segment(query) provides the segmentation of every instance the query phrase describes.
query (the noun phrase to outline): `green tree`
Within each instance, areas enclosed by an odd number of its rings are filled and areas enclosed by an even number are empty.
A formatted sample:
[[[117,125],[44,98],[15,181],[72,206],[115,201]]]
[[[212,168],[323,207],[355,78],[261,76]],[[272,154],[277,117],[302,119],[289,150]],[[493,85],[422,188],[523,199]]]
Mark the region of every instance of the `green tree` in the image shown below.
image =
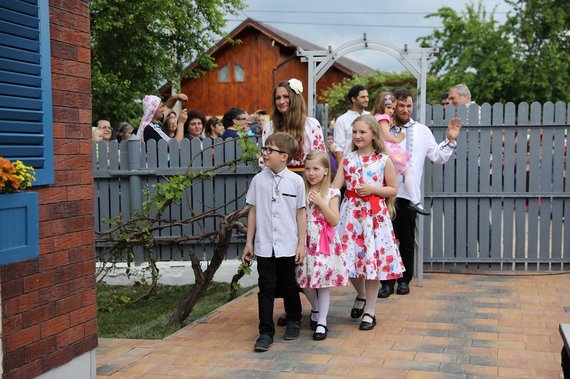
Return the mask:
[[[439,102],[440,95],[456,83],[464,83],[468,85],[476,102],[480,103],[536,101],[570,101],[570,35],[567,28],[570,23],[570,2],[563,0],[505,0],[512,8],[504,24],[500,24],[495,20],[494,11],[488,13],[479,1],[478,5],[468,4],[465,11],[459,13],[448,7],[443,7],[426,18],[440,18],[444,29],[436,30],[430,35],[418,39],[422,46],[439,46],[439,51],[431,65],[430,72],[434,80],[428,88],[428,102]]]
[[[570,2],[566,0],[505,0],[513,9],[507,22],[507,26],[511,31],[511,38],[516,48],[517,76],[513,84],[520,101],[570,101]]]
[[[148,0],[90,0],[92,73],[93,118],[108,118],[114,123],[126,120],[133,121],[141,116],[140,104],[134,102],[149,94],[156,94],[160,85],[165,82],[176,82],[189,62],[198,61],[203,69],[213,68],[213,60],[205,53],[223,34],[226,14],[235,14],[245,6],[243,0],[164,0],[159,2]],[[193,72],[197,75],[201,72]]]
[[[512,89],[503,87],[505,83],[511,83],[516,73],[516,63],[513,59],[514,52],[512,44],[508,38],[504,27],[498,24],[494,17],[494,11],[489,14],[480,3],[476,6],[472,4],[467,5],[466,10],[460,14],[448,7],[442,7],[435,13],[427,15],[426,18],[440,18],[444,29],[435,30],[431,35],[417,39],[422,47],[439,46],[439,52],[435,54],[435,60],[431,62],[430,73],[435,79],[428,88],[428,102],[439,103],[440,96],[452,86],[459,83],[466,83],[471,90],[474,99],[479,103],[501,101],[512,101]]]

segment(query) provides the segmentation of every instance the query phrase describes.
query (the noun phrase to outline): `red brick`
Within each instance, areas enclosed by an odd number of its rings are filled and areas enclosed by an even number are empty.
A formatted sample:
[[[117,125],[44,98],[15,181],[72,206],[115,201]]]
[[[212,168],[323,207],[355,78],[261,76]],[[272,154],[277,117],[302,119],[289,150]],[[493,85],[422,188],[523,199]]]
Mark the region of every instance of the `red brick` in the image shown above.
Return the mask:
[[[88,243],[94,241],[93,232],[92,230],[87,231],[77,232],[73,234],[61,235],[54,237],[54,249],[59,250],[75,248],[82,246],[84,246]]]
[[[51,203],[58,203],[67,200],[67,192],[66,187],[62,186],[54,186],[44,189],[40,192],[39,201],[40,205],[43,205]]]
[[[36,307],[40,306],[40,292],[34,291],[14,298],[3,301],[3,317],[9,317]]]
[[[40,272],[39,271],[38,260],[36,257],[35,259],[27,260],[22,262],[1,266],[2,272],[1,276],[2,281],[8,281],[14,279],[20,278]]]
[[[40,267],[44,270],[52,270],[67,265],[69,262],[68,251],[57,251],[50,254],[47,254],[40,256]]]
[[[75,279],[70,282],[71,286],[71,290],[70,292],[73,296],[73,294],[82,293],[86,291],[87,290],[94,288],[96,286],[96,282],[94,272],[92,275]]]
[[[63,36],[66,42],[73,45],[76,49],[76,53],[80,47],[89,48],[90,44],[90,39],[88,33],[84,33],[77,30],[73,30],[68,28],[63,28]],[[79,60],[78,54],[76,54],[74,60]]]
[[[34,378],[38,376],[45,371],[42,370],[42,361],[38,359],[31,362],[15,369],[11,371],[5,371],[2,379],[15,379],[30,378]]]
[[[18,296],[23,293],[23,280],[20,278],[16,278],[18,279],[9,280],[1,284],[2,288],[1,292],[2,294],[2,298],[5,300],[13,297]]]
[[[92,334],[87,336],[83,339],[75,343],[71,346],[72,350],[72,355],[75,357],[90,351],[96,348],[98,344],[98,339],[96,334]]]
[[[66,170],[64,171],[57,171],[55,174],[55,182],[58,183],[67,185],[86,184],[88,183],[82,181],[82,173],[75,170]]]
[[[84,337],[84,326],[85,325],[82,324],[69,328],[62,332],[56,335],[57,341],[57,348],[60,349],[67,346],[72,344],[80,340]]]
[[[54,240],[53,242],[53,238],[47,238],[43,237],[45,238],[40,239],[39,246],[39,253],[40,255],[52,252],[54,250],[53,246]],[[41,215],[41,210],[42,208],[40,206],[40,213]]]
[[[73,157],[68,155],[65,160],[66,164],[65,167],[74,167],[70,160],[75,158],[77,160],[84,160],[85,158],[79,155],[79,145],[75,139],[65,138],[66,139],[58,140],[54,140],[54,154],[62,155],[67,154],[73,154]],[[66,136],[69,136],[69,132],[70,131],[66,130]]]
[[[43,205],[45,206],[40,207],[40,221],[47,220],[52,220],[63,219],[67,218],[71,214],[78,214],[80,205],[78,202],[62,202],[62,203]]]
[[[64,283],[53,284],[55,285],[40,290],[40,296],[42,300],[42,303],[54,302],[62,298],[70,295],[70,282],[62,282]]]
[[[56,307],[54,303],[49,303],[39,307],[31,309],[22,313],[22,323],[23,329],[43,322],[56,316]]]
[[[22,329],[22,314],[16,314],[10,317],[3,317],[2,320],[2,329],[6,331],[11,331],[18,330]]]
[[[91,82],[90,78],[78,78],[78,84],[77,91],[83,93],[87,93],[91,95]],[[90,126],[91,122],[89,119],[86,123],[81,120],[81,109],[80,112],[80,124],[86,124]],[[79,49],[78,53],[81,56],[84,49]]]
[[[50,286],[54,283],[53,275],[53,271],[44,271],[24,278],[24,292],[26,293]]]
[[[92,304],[96,304],[96,288],[93,288],[89,290],[82,293],[82,302],[83,306],[91,305]]]
[[[63,315],[56,317],[46,321],[41,324],[41,338],[46,338],[50,336],[55,335],[67,329],[70,325],[70,314],[63,314]]]
[[[56,348],[56,339],[55,335],[50,337],[31,344],[25,347],[25,359],[26,363],[30,362],[39,358],[47,354],[54,352]]]
[[[44,355],[42,359],[42,368],[46,371],[50,370],[50,369],[58,367],[70,361],[73,357],[71,347],[65,348],[59,348],[51,354]]]
[[[68,60],[77,60],[77,46],[76,46],[59,41],[51,39],[51,50],[52,56]],[[56,26],[50,28],[50,32],[53,33],[56,37],[63,34],[62,28]]]
[[[77,122],[79,113],[78,109],[72,108],[57,107],[53,106],[53,118],[55,122],[72,123]],[[65,154],[70,152],[63,150],[56,150],[54,145],[54,153],[60,155]],[[55,143],[60,140],[54,140]]]
[[[80,62],[90,62],[91,58],[91,53],[90,49],[81,47],[79,47],[78,50],[78,55],[77,60]]]
[[[34,325],[34,326],[20,330],[5,336],[5,342],[6,352],[11,352],[24,347],[34,342],[39,341],[40,337],[40,325]],[[8,330],[3,332],[8,333]]]
[[[7,372],[13,369],[25,364],[25,349],[21,348],[5,354],[3,356],[4,366],[4,370]]]
[[[73,13],[62,9],[58,9],[53,6],[50,10],[50,17],[51,25],[56,25],[68,28],[72,28],[72,29],[76,28],[77,22],[76,23],[77,15]],[[52,34],[50,38],[54,38]]]
[[[95,303],[71,312],[70,317],[70,325],[77,325],[82,324],[90,320],[96,319],[97,311]]]
[[[84,215],[86,216],[75,217],[71,217],[66,220],[67,227],[66,227],[69,232],[87,231],[92,232],[93,236],[90,240],[94,240],[94,234],[93,228],[94,224],[93,215]],[[82,195],[91,197],[92,193],[93,185],[89,185],[90,191]]]
[[[81,262],[95,259],[95,249],[93,245],[85,246],[69,250],[69,262],[72,263]]]
[[[76,294],[74,295],[60,300],[55,304],[56,310],[56,315],[67,314],[84,306],[83,301],[83,294]]]
[[[84,124],[91,125],[93,121],[92,118],[92,111],[90,110],[84,110],[80,109],[79,112],[79,120],[78,120],[80,124]]]
[[[86,336],[95,335],[97,335],[97,319],[94,319],[89,321],[84,324],[84,332]]]
[[[48,237],[58,235],[64,234],[66,231],[66,219],[60,219],[58,220],[46,220],[39,223],[39,234],[40,238]],[[50,255],[49,253],[45,255]]]
[[[94,190],[93,185],[76,185],[78,186],[68,187],[68,195],[67,195],[69,200],[79,200],[87,198],[93,198]],[[91,214],[91,224],[93,224],[93,217]]]

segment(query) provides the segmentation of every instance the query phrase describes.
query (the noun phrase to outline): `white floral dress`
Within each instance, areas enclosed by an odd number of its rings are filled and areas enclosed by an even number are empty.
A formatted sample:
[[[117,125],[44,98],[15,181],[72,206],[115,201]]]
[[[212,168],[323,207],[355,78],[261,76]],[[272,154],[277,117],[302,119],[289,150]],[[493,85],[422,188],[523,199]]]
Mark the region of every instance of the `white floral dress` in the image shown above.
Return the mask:
[[[384,169],[388,156],[384,154],[376,154],[360,157],[356,150],[344,156],[342,161],[346,186],[346,192],[340,210],[340,221],[337,229],[341,237],[342,248],[346,255],[350,278],[364,278],[368,280],[386,280],[400,278],[405,270],[397,245],[390,216],[384,198],[373,196],[366,198],[354,196],[354,189],[357,184],[369,184],[377,186],[383,186],[384,178]]]
[[[312,203],[308,203],[307,208],[307,246],[304,260],[300,264],[296,266],[296,277],[300,288],[320,288],[344,286],[348,284],[348,275],[349,271],[342,250],[339,236],[335,229],[330,226],[324,218],[322,211]],[[338,189],[330,188],[327,197],[327,203],[334,197],[339,197],[340,193]]]

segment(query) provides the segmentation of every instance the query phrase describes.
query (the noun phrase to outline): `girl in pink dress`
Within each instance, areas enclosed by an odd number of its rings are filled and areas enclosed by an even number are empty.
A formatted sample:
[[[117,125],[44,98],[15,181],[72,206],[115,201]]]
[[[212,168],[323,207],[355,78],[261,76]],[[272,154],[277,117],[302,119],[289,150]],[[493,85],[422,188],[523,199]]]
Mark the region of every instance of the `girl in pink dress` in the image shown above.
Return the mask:
[[[313,340],[324,340],[328,336],[327,319],[330,302],[330,287],[344,286],[348,284],[348,269],[344,259],[339,236],[334,228],[339,222],[339,203],[340,191],[336,188],[331,188],[331,176],[330,161],[326,152],[314,150],[306,156],[304,174],[305,186],[307,193],[307,247],[304,259],[296,268],[297,282],[311,304],[311,313],[310,326],[314,331]]]
[[[394,166],[386,153],[377,121],[370,115],[364,115],[356,118],[352,125],[353,129],[352,140],[354,151],[344,156],[332,186],[340,189],[344,182],[346,186],[345,196],[340,209],[340,221],[337,229],[341,235],[341,242],[349,270],[349,278],[358,293],[351,314],[352,319],[362,317],[359,330],[371,330],[376,326],[375,307],[378,291],[381,285],[380,280],[397,279],[405,271],[396,242],[391,220],[393,212],[394,197],[397,193],[397,179]]]
[[[391,159],[397,174],[401,174],[404,179],[404,185],[410,196],[410,200],[409,207],[421,215],[427,215],[431,214],[422,207],[421,202],[414,185],[415,181],[413,177],[414,173],[410,163],[409,154],[405,147],[399,144],[406,138],[405,132],[401,131],[391,135],[392,118],[394,112],[396,100],[393,94],[389,92],[383,92],[378,97],[373,108],[371,113],[379,124],[385,147],[390,158]]]

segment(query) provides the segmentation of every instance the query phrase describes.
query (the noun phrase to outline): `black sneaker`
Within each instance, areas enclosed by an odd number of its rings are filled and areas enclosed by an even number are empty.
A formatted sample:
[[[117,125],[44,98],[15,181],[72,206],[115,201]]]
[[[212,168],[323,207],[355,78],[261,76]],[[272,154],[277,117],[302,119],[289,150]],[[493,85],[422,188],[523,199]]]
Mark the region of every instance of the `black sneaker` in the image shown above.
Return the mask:
[[[299,337],[300,329],[300,321],[288,321],[286,329],[284,335],[284,339],[287,340],[293,340],[298,338]]]
[[[255,344],[254,347],[254,351],[259,352],[264,352],[268,350],[269,348],[273,343],[273,337],[269,335],[265,334],[261,334],[259,338],[257,339]]]

